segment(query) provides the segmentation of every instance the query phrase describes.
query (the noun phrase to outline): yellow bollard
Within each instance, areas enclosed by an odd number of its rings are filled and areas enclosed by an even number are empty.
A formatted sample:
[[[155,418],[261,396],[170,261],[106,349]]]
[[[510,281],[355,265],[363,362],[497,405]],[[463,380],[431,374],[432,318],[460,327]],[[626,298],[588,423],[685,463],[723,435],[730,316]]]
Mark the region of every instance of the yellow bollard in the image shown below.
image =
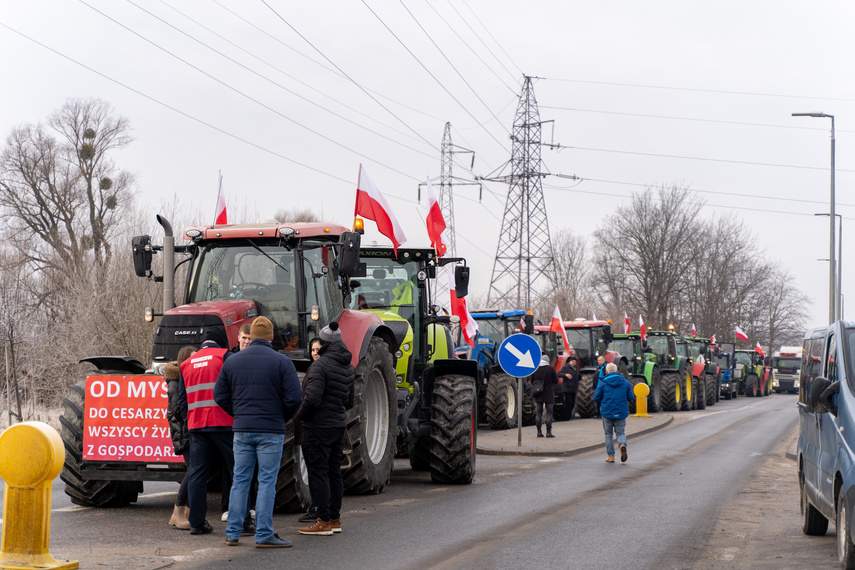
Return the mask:
[[[2,544],[0,548],[0,569],[74,569],[80,567],[77,561],[58,561],[49,554],[52,480],[59,474],[63,466],[65,453],[61,437],[55,429],[42,422],[25,422],[6,429],[0,436],[0,476],[5,482],[3,513]]]
[[[640,382],[634,386],[633,390],[636,397],[636,413],[631,416],[633,417],[652,417],[647,412],[647,399],[650,389],[645,382]]]

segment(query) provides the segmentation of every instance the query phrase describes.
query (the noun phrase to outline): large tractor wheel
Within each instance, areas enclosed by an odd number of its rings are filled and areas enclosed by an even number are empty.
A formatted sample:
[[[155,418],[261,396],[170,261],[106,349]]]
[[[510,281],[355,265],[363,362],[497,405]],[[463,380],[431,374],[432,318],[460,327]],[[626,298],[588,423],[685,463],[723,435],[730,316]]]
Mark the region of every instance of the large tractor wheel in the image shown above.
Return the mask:
[[[274,503],[274,511],[288,513],[305,512],[311,505],[311,497],[309,487],[307,466],[303,457],[301,446],[296,444],[293,431],[293,423],[289,422],[286,427],[283,449],[276,484],[276,493]]]
[[[450,484],[467,484],[472,482],[475,474],[477,434],[477,398],[474,378],[457,375],[447,375],[435,378],[431,406],[430,455],[431,478],[435,483]]]
[[[748,375],[745,381],[744,387],[745,395],[748,397],[758,397],[758,388],[759,380],[757,376],[753,373]]]
[[[648,395],[648,413],[658,413],[662,408],[661,400],[662,402],[662,381],[660,371],[658,367],[654,367],[651,374],[650,385],[649,384],[650,391]]]
[[[704,379],[706,387],[706,407],[711,406],[715,404],[717,400],[717,395],[716,391],[717,385],[717,379],[715,375],[708,372],[704,374]]]
[[[696,409],[701,410],[706,408],[708,399],[707,392],[708,385],[705,372],[699,377],[695,377],[697,392],[695,396]]]
[[[715,378],[715,402],[719,402],[721,395],[721,383],[722,375],[720,371]]]
[[[491,376],[488,382],[486,392],[486,412],[487,422],[492,429],[502,430],[516,427],[518,410],[517,405],[517,380],[505,373],[496,373]]]
[[[367,352],[356,368],[354,387],[354,406],[346,412],[347,430],[345,444],[350,444],[350,466],[344,470],[344,490],[349,493],[381,493],[390,480],[396,448],[397,416],[396,376],[388,346],[381,338],[373,337],[370,342]]]
[[[576,410],[581,418],[588,418],[593,417],[596,413],[596,405],[593,399],[594,393],[594,373],[585,373],[581,374],[578,384],[576,402]]]
[[[69,386],[68,397],[63,400],[65,407],[63,414],[59,419],[61,426],[61,435],[66,453],[64,466],[59,478],[65,483],[65,491],[73,503],[84,506],[103,508],[123,507],[136,502],[143,489],[143,481],[120,481],[84,480],[82,474],[84,421],[85,407],[85,380],[81,380]]]
[[[523,407],[522,414],[523,426],[530,426],[536,424],[536,404],[534,399],[531,394],[531,390],[530,377],[526,377],[523,382]]]
[[[680,374],[675,371],[667,371],[661,373],[661,406],[663,411],[677,411],[681,408],[682,404],[680,380]]]
[[[687,411],[694,410],[696,406],[695,400],[697,392],[695,379],[688,370],[687,370],[680,374],[680,379],[683,398],[682,400],[680,409]]]

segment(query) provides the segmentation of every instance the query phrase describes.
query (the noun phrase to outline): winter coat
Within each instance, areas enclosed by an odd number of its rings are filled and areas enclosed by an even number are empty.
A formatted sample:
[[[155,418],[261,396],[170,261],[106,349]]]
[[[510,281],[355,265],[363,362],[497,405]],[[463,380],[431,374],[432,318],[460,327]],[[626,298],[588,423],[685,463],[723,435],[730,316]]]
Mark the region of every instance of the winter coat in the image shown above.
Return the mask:
[[[179,368],[176,362],[166,363],[164,375],[167,383],[167,394],[168,398],[167,417],[170,428],[171,436],[175,455],[182,455],[189,452],[189,434],[186,422],[180,412],[178,404],[179,378]]]
[[[354,390],[354,368],[350,363],[352,356],[343,341],[336,340],[323,345],[319,352],[319,358],[308,369],[305,380],[306,384],[305,396],[299,411],[299,418],[307,432],[318,429],[346,428],[346,410],[353,406]]]
[[[215,402],[234,418],[233,431],[239,432],[285,433],[285,423],[292,418],[301,401],[301,386],[295,367],[290,358],[274,350],[270,342],[257,338],[245,349],[232,355],[224,364],[217,379],[214,394]]]
[[[530,377],[533,384],[537,379],[541,381],[543,385],[543,393],[539,396],[535,398],[536,402],[541,403],[554,404],[555,400],[554,385],[558,384],[558,375],[554,368],[548,364],[541,364]]]
[[[561,384],[563,393],[576,394],[578,387],[578,381],[579,375],[577,369],[566,363],[558,373],[559,377],[563,377]]]
[[[636,399],[630,384],[621,374],[615,373],[611,373],[601,379],[595,392],[594,401],[600,405],[600,414],[602,418],[615,419],[624,419],[629,415],[628,406],[628,402]]]

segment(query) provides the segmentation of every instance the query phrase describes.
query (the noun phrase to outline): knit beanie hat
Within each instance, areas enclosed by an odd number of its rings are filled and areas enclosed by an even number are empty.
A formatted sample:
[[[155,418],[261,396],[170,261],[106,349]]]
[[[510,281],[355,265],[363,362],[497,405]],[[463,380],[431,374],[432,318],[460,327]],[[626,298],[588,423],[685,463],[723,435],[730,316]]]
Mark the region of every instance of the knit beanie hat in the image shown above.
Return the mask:
[[[261,339],[269,342],[273,342],[273,326],[270,320],[265,317],[261,316],[255,319],[251,325],[250,334],[251,340]]]
[[[322,329],[319,336],[323,343],[328,343],[342,340],[342,335],[337,322],[332,322]]]

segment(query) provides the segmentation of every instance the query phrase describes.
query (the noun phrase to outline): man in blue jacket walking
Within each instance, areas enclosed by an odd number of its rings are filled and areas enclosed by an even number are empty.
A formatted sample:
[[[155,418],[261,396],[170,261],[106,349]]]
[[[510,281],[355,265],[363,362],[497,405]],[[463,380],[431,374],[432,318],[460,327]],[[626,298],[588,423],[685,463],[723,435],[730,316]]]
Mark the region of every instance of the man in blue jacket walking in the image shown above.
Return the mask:
[[[625,462],[628,458],[625,432],[626,420],[629,414],[628,407],[628,402],[636,399],[630,384],[621,374],[617,373],[617,366],[613,363],[608,363],[605,368],[606,374],[599,382],[593,400],[600,405],[600,413],[603,422],[607,455],[606,463],[614,463],[614,435],[616,435],[620,449],[621,461]]]
[[[243,526],[248,494],[256,461],[258,462],[258,488],[256,510],[256,548],[272,548],[291,547],[291,542],[274,535],[272,517],[276,490],[275,486],[283,448],[286,422],[295,414],[302,400],[302,388],[292,360],[272,348],[273,326],[269,319],[259,316],[252,324],[250,345],[229,358],[223,366],[217,379],[213,394],[218,405],[234,418],[234,450],[235,466],[225,543],[231,546],[237,546]]]

